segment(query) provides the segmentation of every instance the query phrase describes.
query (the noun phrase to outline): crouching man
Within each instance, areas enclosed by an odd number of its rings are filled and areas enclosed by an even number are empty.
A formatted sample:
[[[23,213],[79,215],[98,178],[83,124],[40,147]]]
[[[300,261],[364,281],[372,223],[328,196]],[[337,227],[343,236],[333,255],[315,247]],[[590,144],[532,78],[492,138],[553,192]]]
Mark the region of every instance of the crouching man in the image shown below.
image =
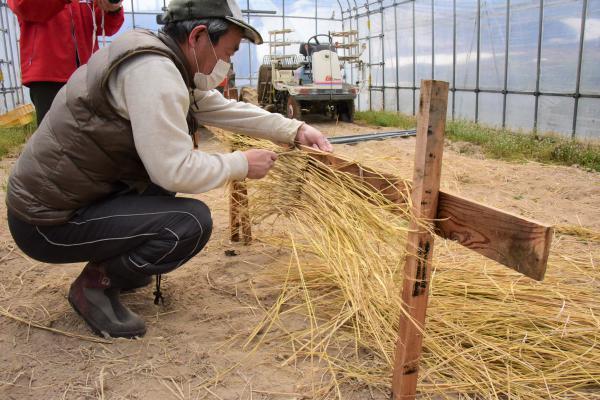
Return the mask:
[[[144,321],[119,301],[121,290],[148,285],[152,276],[167,273],[181,266],[200,251],[210,238],[212,227],[210,209],[200,200],[174,197],[174,193],[201,193],[221,186],[231,180],[263,178],[276,162],[276,153],[258,149],[226,154],[209,154],[193,149],[191,134],[198,123],[226,128],[279,142],[297,142],[331,152],[331,146],[320,132],[306,124],[267,112],[253,105],[227,100],[214,89],[227,75],[230,60],[244,38],[256,44],[263,43],[260,34],[243,20],[239,7],[233,0],[172,0],[161,19],[165,25],[159,35],[142,29],[124,33],[110,45],[94,54],[86,65],[79,68],[57,95],[46,117],[28,143],[11,172],[7,192],[8,219],[10,230],[17,245],[32,258],[49,263],[88,262],[71,286],[68,295],[69,302],[95,333],[119,337],[143,336],[147,330]]]

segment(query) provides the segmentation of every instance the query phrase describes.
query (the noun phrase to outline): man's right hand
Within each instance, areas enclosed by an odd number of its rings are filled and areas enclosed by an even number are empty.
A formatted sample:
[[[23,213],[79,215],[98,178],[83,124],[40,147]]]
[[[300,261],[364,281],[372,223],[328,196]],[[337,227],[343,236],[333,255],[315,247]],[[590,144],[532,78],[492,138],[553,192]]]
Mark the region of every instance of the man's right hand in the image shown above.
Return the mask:
[[[273,152],[268,150],[258,149],[251,149],[244,152],[248,162],[248,171],[247,178],[252,179],[260,179],[264,177],[274,165],[274,164],[277,159],[277,154]]]

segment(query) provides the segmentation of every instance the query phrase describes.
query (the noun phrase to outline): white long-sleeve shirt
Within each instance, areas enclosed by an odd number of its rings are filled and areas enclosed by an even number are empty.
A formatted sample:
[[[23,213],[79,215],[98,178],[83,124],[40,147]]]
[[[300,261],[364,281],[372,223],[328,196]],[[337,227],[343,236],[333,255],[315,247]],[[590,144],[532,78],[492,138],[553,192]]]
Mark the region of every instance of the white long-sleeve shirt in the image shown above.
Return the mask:
[[[221,186],[231,180],[244,179],[248,172],[247,158],[239,151],[227,154],[211,154],[193,149],[193,142],[188,132],[186,117],[191,102],[194,117],[200,124],[229,129],[234,131],[283,143],[292,143],[302,122],[288,119],[278,114],[270,113],[254,105],[226,99],[217,91],[189,91],[179,71],[171,60],[163,56],[148,54],[127,61],[111,74],[108,84],[109,91],[108,99],[119,115],[131,121],[136,150],[148,173],[152,182],[169,191],[184,193],[201,193]]]

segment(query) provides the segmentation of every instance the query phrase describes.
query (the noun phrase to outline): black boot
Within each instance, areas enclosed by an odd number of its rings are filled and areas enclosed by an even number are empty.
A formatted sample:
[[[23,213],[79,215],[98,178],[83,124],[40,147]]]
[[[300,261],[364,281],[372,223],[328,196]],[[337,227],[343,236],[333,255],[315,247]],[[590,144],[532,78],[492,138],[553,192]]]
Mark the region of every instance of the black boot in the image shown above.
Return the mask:
[[[123,284],[121,290],[122,293],[135,291],[137,289],[145,287],[152,283],[152,275],[140,275],[139,277],[131,278],[127,279]]]
[[[95,333],[102,336],[121,337],[131,338],[144,335],[146,331],[145,323],[140,317],[122,304],[119,299],[119,294],[125,280],[113,273],[109,272],[104,264],[89,262],[79,276],[71,286],[68,297],[69,302],[75,310]]]

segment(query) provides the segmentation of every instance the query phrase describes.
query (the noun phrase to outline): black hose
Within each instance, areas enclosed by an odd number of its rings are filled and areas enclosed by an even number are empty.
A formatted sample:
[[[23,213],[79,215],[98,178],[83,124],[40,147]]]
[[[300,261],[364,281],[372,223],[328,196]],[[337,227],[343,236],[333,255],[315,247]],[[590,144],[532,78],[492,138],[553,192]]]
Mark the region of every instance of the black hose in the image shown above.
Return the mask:
[[[390,138],[416,136],[416,130],[406,130],[402,131],[395,131],[379,133],[373,133],[363,134],[344,136],[340,136],[329,138],[328,139],[331,144],[343,144],[356,143],[365,141],[376,140],[382,140]]]

